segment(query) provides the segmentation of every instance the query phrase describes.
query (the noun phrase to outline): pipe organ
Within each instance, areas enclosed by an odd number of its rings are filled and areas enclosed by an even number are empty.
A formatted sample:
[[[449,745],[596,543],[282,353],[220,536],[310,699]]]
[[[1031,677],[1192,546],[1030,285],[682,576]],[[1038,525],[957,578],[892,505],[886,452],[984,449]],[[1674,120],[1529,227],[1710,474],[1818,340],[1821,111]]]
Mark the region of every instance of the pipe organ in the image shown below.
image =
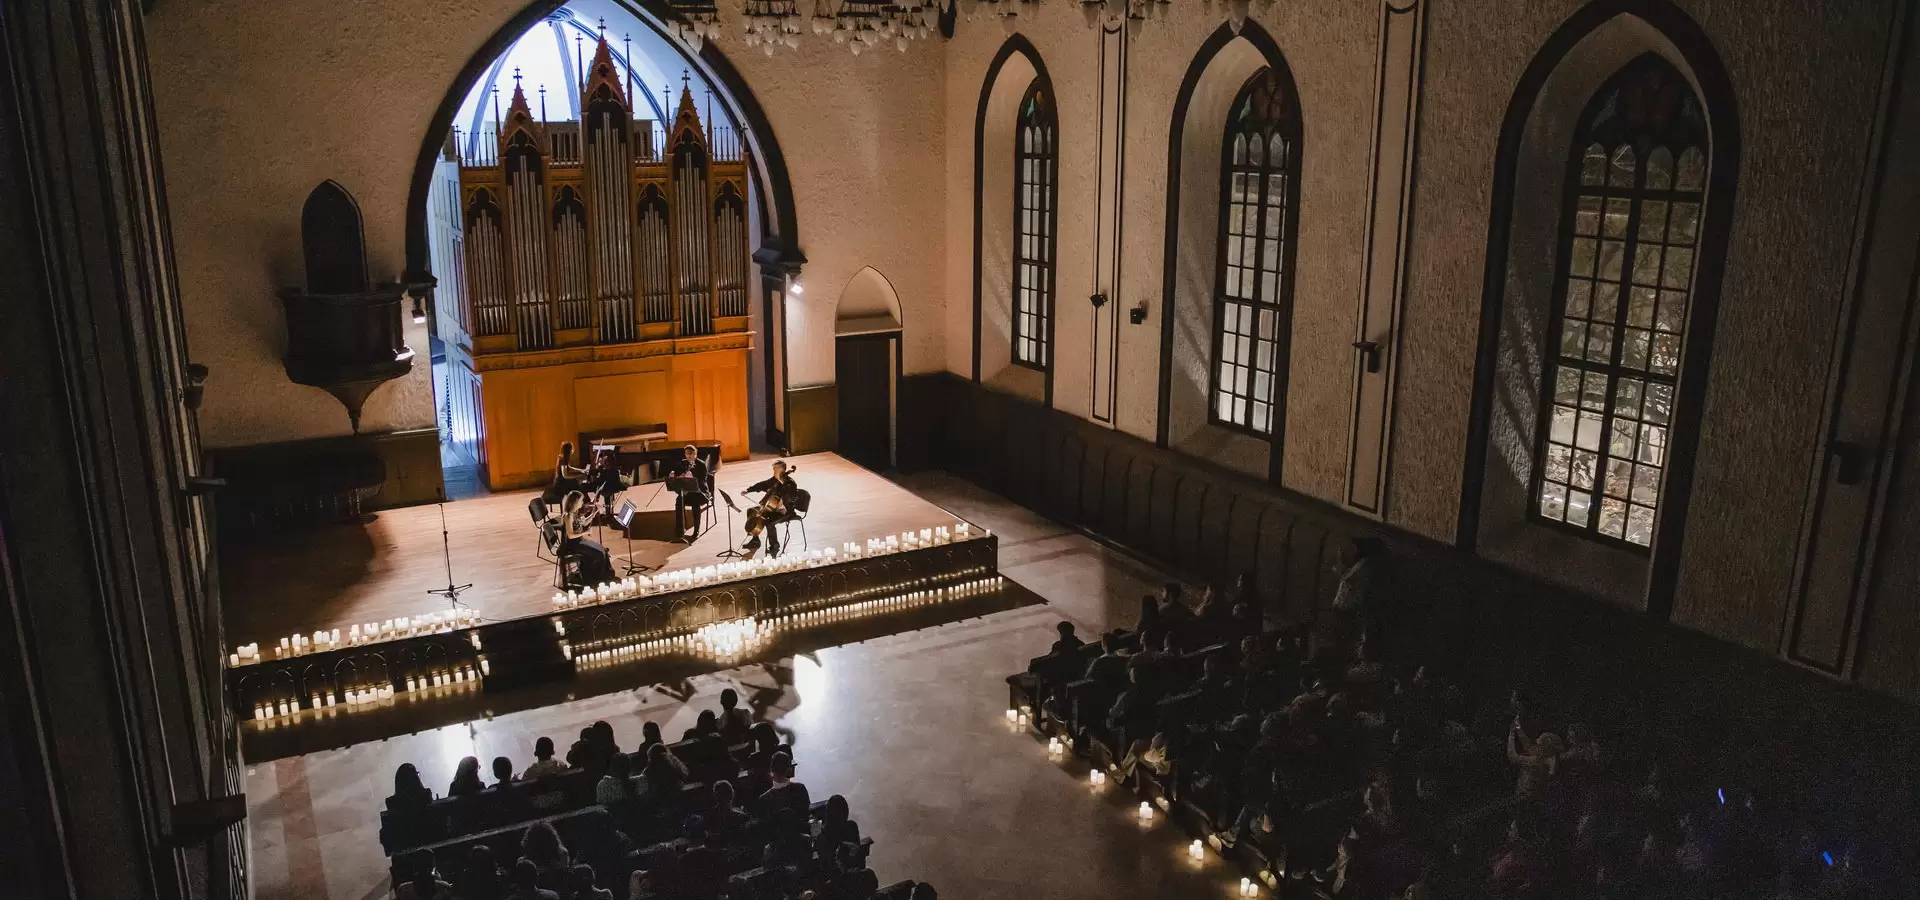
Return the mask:
[[[496,488],[532,483],[546,476],[562,433],[665,422],[674,439],[717,438],[727,458],[747,455],[746,356],[749,346],[749,236],[747,166],[742,142],[728,127],[701,120],[689,86],[683,86],[674,120],[669,126],[638,118],[603,37],[581,87],[582,122],[546,122],[534,116],[518,83],[498,132],[470,147],[459,141],[465,285],[473,367],[480,378],[489,482]],[[543,388],[526,387],[527,369],[557,368]],[[661,381],[638,375],[703,371],[704,389],[676,374]]]
[[[725,128],[702,123],[689,88],[683,88],[677,114],[669,129],[635,118],[608,61],[608,76],[589,79],[585,123],[542,122],[533,117],[518,87],[494,146],[461,155],[468,270],[477,354],[691,337],[746,329],[749,246],[745,194],[747,168],[740,142]]]

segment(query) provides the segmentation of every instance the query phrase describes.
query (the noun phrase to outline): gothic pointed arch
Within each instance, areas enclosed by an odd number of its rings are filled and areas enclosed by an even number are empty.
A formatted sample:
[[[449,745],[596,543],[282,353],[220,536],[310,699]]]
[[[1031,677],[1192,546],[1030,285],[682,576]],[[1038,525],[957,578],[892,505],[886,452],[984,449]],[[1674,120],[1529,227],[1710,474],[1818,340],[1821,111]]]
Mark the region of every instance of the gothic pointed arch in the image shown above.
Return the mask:
[[[976,382],[987,380],[983,359],[987,285],[983,272],[987,268],[988,210],[1005,207],[1006,201],[987,196],[991,164],[996,172],[1017,159],[1015,151],[1009,149],[1007,163],[989,158],[989,136],[1002,133],[1010,138],[1016,129],[1014,117],[1004,122],[988,120],[997,95],[1017,113],[1026,97],[1037,96],[1048,100],[1046,111],[1054,125],[1052,137],[1057,142],[1057,95],[1043,58],[1029,39],[1018,33],[1009,36],[989,63],[982,80],[974,131],[972,269],[972,337],[971,376]],[[1053,368],[1049,365],[1033,365],[1041,382],[1038,400],[1051,406],[1053,387]],[[1005,351],[993,350],[996,359],[1004,352],[1010,363],[1016,354],[1014,338],[1009,334]],[[1045,317],[1043,330],[1032,335],[1051,343],[1051,317]],[[1049,185],[1048,203],[1056,203],[1058,185]],[[1013,287],[1009,276],[1009,323],[1011,327]],[[1020,78],[1010,76],[1009,65],[1020,71]],[[1016,214],[1007,209],[1007,218],[1011,224]],[[1051,275],[1048,271],[1047,291],[1051,292]],[[1007,234],[1010,250],[1014,235]],[[1059,159],[1056,145],[1052,159]],[[1008,186],[1010,196],[1018,187]],[[1008,259],[1010,276],[1014,264]],[[1002,285],[991,288],[998,293]],[[1011,169],[1006,169],[1011,184]]]
[[[1176,93],[1169,134],[1156,442],[1161,446],[1210,457],[1228,467],[1279,485],[1284,457],[1287,365],[1290,355],[1293,254],[1297,236],[1301,162],[1307,153],[1299,95],[1289,64],[1272,36],[1251,19],[1237,31],[1223,23],[1198,48]]]
[[[1548,39],[1524,72],[1509,103],[1496,150],[1479,336],[1456,542],[1480,555],[1514,555],[1523,519],[1532,519],[1528,553],[1541,565],[1587,582],[1583,587],[1664,619],[1669,614],[1678,575],[1740,161],[1740,126],[1730,75],[1701,27],[1677,7],[1659,0],[1596,0],[1576,12]]]

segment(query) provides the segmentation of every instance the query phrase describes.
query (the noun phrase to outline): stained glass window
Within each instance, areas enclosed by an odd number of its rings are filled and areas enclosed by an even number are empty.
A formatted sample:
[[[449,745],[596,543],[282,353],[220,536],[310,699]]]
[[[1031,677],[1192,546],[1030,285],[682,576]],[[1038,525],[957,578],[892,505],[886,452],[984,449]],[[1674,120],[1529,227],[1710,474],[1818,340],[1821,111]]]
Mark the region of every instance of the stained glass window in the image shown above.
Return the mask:
[[[1299,166],[1299,109],[1286,83],[1270,69],[1262,68],[1243,86],[1232,106],[1223,143],[1220,247],[1214,315],[1210,418],[1213,423],[1267,437],[1274,434],[1284,411],[1291,305],[1294,222]]]
[[[1583,114],[1571,152],[1561,243],[1558,295],[1546,350],[1541,437],[1536,465],[1536,516],[1601,539],[1643,548],[1651,545],[1658,510],[1706,190],[1707,131],[1700,103],[1685,79],[1659,56],[1647,55],[1629,64],[1602,86]]]
[[[1050,364],[1051,322],[1053,303],[1056,212],[1056,119],[1049,99],[1036,79],[1020,102],[1015,142],[1015,212],[1012,302],[1012,360],[1018,364],[1044,370]]]

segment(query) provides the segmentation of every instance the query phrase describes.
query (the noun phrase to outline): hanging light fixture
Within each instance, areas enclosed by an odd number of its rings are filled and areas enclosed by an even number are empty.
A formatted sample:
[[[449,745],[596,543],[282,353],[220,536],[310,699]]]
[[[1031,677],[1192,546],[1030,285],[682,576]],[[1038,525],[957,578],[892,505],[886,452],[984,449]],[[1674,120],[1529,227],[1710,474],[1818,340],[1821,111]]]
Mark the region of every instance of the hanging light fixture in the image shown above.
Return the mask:
[[[747,47],[760,47],[769,57],[780,47],[798,49],[801,30],[801,17],[796,0],[746,0],[744,7],[744,19],[743,30]]]
[[[1171,5],[1170,0],[1080,0],[1081,9],[1089,27],[1096,27],[1124,22],[1135,31],[1147,20],[1164,18]],[[1220,0],[1224,3],[1231,3],[1235,0]]]
[[[717,9],[711,0],[670,0],[670,7],[678,14],[678,18],[668,22],[667,27],[670,32],[685,43],[696,53],[700,52],[706,41],[719,36],[719,25],[717,19]]]
[[[939,14],[935,1],[923,4],[915,2],[899,3],[889,3],[884,14],[886,33],[891,36],[898,51],[905,52],[911,41],[925,39],[933,34]]]
[[[998,19],[1006,32],[1011,33],[1017,29],[1017,17],[1021,9],[1037,6],[1040,0],[966,0],[966,17],[971,20],[982,15]]]
[[[1217,5],[1224,14],[1233,32],[1238,34],[1253,11],[1253,6],[1258,5],[1263,11],[1273,0],[1208,0],[1209,5]]]

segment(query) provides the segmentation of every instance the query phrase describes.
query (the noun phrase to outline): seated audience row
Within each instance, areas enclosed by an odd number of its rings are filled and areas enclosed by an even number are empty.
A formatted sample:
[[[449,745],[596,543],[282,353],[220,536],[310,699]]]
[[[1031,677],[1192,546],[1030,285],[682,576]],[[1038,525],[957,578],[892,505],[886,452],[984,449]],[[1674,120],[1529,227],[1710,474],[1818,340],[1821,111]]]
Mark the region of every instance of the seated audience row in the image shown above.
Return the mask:
[[[1270,878],[1277,896],[1340,900],[1700,897],[1828,898],[1878,896],[1891,861],[1865,867],[1853,853],[1820,857],[1817,843],[1756,812],[1753,798],[1694,788],[1692,804],[1676,803],[1657,774],[1634,786],[1589,726],[1510,691],[1472,690],[1410,660],[1379,659],[1377,636],[1389,623],[1375,594],[1378,548],[1356,553],[1330,618],[1307,626],[1264,631],[1244,579],[1230,591],[1205,590],[1197,607],[1188,607],[1179,584],[1144,599],[1138,625],[1085,644],[1064,621],[1049,652],[1009,679],[1014,704],[1030,709],[1035,727],[1059,737],[1247,870]]]
[[[872,841],[862,835],[845,799],[837,794],[816,804],[797,777],[791,749],[768,722],[752,723],[730,689],[722,694],[721,709],[704,711],[678,742],[666,743],[656,723],[644,723],[641,747],[622,753],[605,721],[584,728],[562,764],[554,759],[554,744],[544,736],[535,743],[535,761],[516,777],[511,759],[495,759],[492,784],[482,782],[478,758],[462,759],[445,798],[435,798],[412,765],[401,765],[383,817],[382,839],[393,859],[394,896],[403,900],[746,900],[904,900],[935,897],[932,886],[907,881],[883,889],[865,861]]]

